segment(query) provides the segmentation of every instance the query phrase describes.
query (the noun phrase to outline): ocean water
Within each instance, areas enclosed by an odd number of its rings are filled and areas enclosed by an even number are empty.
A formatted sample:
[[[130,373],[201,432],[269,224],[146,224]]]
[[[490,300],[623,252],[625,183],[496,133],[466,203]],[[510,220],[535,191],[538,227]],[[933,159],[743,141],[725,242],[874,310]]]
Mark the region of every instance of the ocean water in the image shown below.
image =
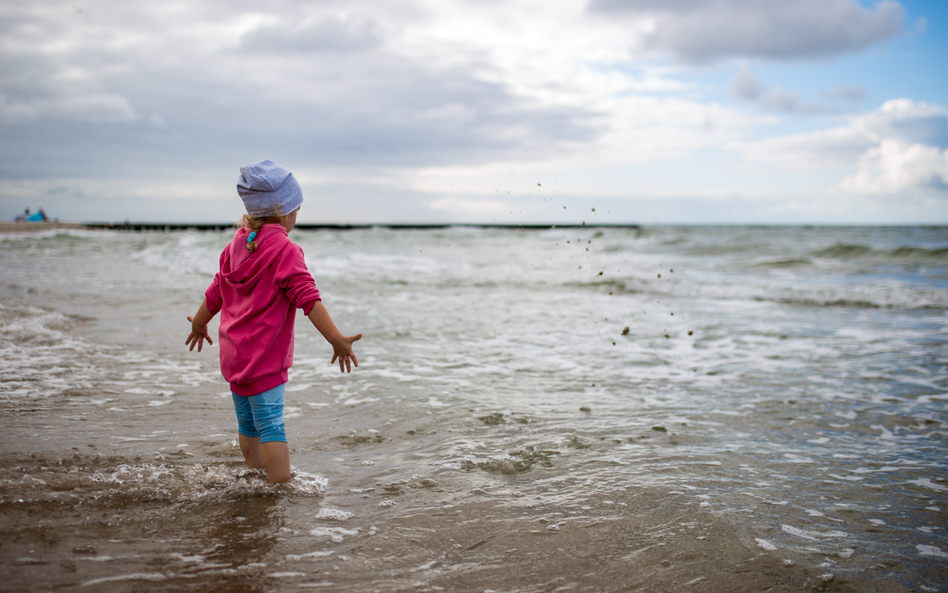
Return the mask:
[[[216,346],[189,353],[183,343],[230,232],[137,233],[78,231],[0,237],[5,256],[0,281],[0,444],[0,570],[6,591],[293,591],[297,590],[604,591],[732,590],[946,591],[948,579],[948,228],[944,227],[690,227],[404,230],[292,231],[341,331],[365,335],[356,345],[361,367],[346,376],[329,364],[331,350],[303,316],[297,320],[295,362],[287,389],[287,426],[296,477],[278,488],[242,466],[228,389],[219,373]]]

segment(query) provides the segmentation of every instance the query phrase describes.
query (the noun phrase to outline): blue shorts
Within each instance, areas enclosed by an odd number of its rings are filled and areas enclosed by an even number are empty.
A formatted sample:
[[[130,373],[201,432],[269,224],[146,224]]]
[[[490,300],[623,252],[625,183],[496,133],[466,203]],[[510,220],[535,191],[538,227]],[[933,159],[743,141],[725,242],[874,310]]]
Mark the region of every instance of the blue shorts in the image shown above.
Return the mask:
[[[251,396],[243,396],[232,393],[238,424],[239,434],[252,438],[260,438],[261,443],[274,441],[287,442],[284,425],[284,412],[285,383],[259,394]]]

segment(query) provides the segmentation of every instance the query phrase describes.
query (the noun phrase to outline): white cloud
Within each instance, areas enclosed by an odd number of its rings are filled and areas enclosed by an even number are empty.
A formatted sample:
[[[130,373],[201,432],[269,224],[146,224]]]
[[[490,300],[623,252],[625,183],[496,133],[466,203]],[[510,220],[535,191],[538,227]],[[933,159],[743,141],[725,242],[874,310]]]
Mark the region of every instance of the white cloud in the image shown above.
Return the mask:
[[[591,13],[628,19],[636,48],[642,51],[667,51],[682,61],[701,63],[725,57],[746,57],[776,59],[793,59],[829,56],[863,49],[873,44],[893,38],[901,32],[905,9],[897,2],[887,0],[877,3],[872,9],[864,8],[854,0],[804,0],[782,1],[737,0],[591,0],[589,6]]]
[[[851,193],[867,195],[890,194],[890,195],[929,189],[938,191],[948,196],[948,150],[933,146],[915,143],[911,144],[895,139],[885,139],[877,146],[870,148],[858,159],[855,172],[844,179],[839,188]]]
[[[832,169],[844,171],[846,175],[837,187],[849,193],[863,195],[892,195],[916,192],[932,192],[948,196],[948,108],[901,98],[885,102],[879,109],[852,119],[847,125],[815,132],[774,138],[752,143],[734,144],[749,160],[777,164],[784,168],[807,169]]]

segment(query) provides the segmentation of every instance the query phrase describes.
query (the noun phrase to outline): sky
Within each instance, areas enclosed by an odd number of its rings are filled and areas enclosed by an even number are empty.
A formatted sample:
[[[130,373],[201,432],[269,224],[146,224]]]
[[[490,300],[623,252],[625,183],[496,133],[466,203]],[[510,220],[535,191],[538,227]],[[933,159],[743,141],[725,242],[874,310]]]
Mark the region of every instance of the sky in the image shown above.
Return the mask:
[[[479,0],[267,1],[224,0],[106,1],[0,0],[0,220],[40,206],[52,217],[74,221],[231,222],[244,212],[235,187],[240,165],[269,158],[292,170],[305,192],[300,223],[697,224],[948,224],[948,3],[943,0],[793,0]]]

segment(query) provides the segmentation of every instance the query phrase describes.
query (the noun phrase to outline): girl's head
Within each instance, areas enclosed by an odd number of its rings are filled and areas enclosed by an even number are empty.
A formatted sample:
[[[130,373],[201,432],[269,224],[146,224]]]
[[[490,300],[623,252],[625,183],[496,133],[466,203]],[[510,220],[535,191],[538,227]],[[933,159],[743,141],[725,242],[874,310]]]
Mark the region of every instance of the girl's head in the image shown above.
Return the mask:
[[[301,188],[291,172],[269,159],[241,167],[237,187],[238,193],[243,201],[247,212],[240,224],[249,227],[252,232],[258,232],[264,223],[281,223],[289,232],[295,224],[297,213],[303,201]],[[254,240],[248,243],[248,250],[254,252],[257,246]]]

